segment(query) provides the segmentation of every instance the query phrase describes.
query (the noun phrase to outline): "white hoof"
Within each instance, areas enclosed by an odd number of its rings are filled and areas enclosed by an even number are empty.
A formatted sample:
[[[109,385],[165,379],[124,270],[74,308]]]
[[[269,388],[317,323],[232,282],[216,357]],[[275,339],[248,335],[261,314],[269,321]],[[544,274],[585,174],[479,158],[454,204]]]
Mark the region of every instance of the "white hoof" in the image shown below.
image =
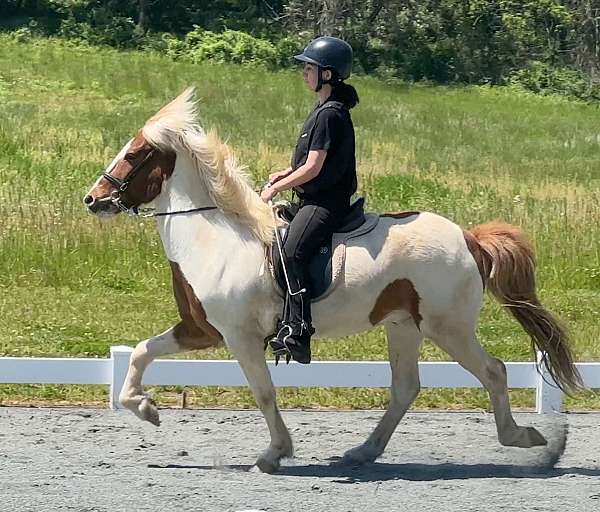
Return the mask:
[[[154,401],[154,400],[146,396],[142,401],[139,407],[140,414],[142,419],[151,423],[156,426],[160,426],[160,422],[158,410]]]
[[[260,455],[255,464],[255,466],[259,468],[261,472],[272,474],[279,470],[280,466],[280,462],[282,458],[293,457],[293,446],[290,439],[290,442],[283,447],[277,448],[271,446]]]
[[[158,410],[156,404],[152,398],[145,394],[140,395],[130,396],[120,396],[119,402],[126,408],[130,410],[141,419],[149,422],[156,426],[160,426],[160,422]]]
[[[382,454],[371,445],[364,444],[347,451],[340,461],[340,464],[345,465],[360,465],[374,462],[374,461]]]
[[[261,456],[256,460],[255,466],[259,468],[262,473],[272,474],[278,471],[280,467],[280,461],[277,459],[268,459],[262,456]]]

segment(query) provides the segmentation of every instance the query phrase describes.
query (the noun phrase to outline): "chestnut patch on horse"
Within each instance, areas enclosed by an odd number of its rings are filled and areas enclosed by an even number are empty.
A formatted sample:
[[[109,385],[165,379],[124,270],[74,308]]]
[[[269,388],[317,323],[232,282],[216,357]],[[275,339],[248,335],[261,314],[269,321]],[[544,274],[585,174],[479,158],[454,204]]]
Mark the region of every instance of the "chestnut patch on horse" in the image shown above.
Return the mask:
[[[369,319],[372,325],[379,323],[387,316],[394,311],[402,309],[408,311],[412,317],[418,329],[423,318],[419,312],[419,306],[420,298],[415,289],[411,281],[407,279],[398,279],[387,285],[385,289],[380,294],[376,301],[374,308],[369,315]]]
[[[201,303],[196,296],[191,286],[186,279],[177,263],[169,261],[171,267],[174,292],[180,316],[182,321],[175,326],[173,333],[177,343],[186,348],[193,349],[202,349],[218,345],[222,339],[222,335],[207,320],[205,311]]]
[[[154,152],[140,172],[140,176],[136,176],[131,182],[125,194],[126,201],[132,205],[138,205],[147,203],[156,198],[161,191],[163,182],[171,176],[174,170],[176,157],[175,152],[170,152],[162,151],[152,147],[146,140],[140,132],[134,140],[127,154],[131,155],[130,160],[134,166],[141,161],[154,149]]]
[[[401,219],[412,216],[418,215],[421,213],[417,211],[405,211],[403,212],[397,212],[385,213],[378,215],[381,217],[388,217],[396,219]]]
[[[175,164],[175,153],[158,152],[149,161],[146,179],[133,180],[127,194],[132,204],[143,204],[148,203],[155,199],[161,192],[163,182],[171,176],[173,172]]]
[[[466,230],[463,230],[465,241],[468,248],[476,262],[482,281],[483,286],[485,290],[486,281],[489,276],[492,266],[491,259],[488,253],[482,248],[477,239],[472,233]]]

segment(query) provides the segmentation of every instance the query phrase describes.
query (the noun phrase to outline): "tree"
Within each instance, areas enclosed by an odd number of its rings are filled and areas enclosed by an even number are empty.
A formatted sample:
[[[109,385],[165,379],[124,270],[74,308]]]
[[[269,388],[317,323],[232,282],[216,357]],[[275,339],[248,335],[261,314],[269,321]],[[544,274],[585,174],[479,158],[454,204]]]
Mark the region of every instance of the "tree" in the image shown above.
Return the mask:
[[[575,56],[575,60],[579,68],[585,71],[590,76],[590,87],[594,84],[600,83],[600,0],[578,0],[579,27],[576,33]]]
[[[150,25],[148,0],[139,0],[139,7],[138,20],[137,25],[140,31],[145,34],[147,31]]]

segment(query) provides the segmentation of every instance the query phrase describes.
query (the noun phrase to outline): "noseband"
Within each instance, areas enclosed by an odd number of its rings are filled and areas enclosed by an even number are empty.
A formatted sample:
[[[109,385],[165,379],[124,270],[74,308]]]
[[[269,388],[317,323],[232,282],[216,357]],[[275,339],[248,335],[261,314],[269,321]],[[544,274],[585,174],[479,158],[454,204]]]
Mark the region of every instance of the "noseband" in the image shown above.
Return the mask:
[[[154,147],[140,163],[133,167],[129,174],[122,180],[114,176],[109,172],[104,172],[102,176],[117,189],[110,194],[111,202],[122,211],[132,216],[157,217],[197,212],[217,209],[216,206],[203,207],[180,211],[155,213],[154,208],[145,208],[141,209],[135,206],[127,207],[122,201],[121,195],[126,191],[133,180],[140,171],[145,163],[153,156],[155,149]]]

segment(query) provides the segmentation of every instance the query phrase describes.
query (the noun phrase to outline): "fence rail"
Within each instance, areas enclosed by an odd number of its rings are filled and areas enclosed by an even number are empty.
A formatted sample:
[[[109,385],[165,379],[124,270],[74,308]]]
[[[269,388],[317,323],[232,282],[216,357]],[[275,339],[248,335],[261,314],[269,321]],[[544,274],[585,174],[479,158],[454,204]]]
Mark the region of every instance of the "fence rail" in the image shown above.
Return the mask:
[[[110,351],[111,357],[106,359],[78,358],[36,358],[0,357],[0,383],[23,384],[97,384],[110,386],[110,408],[119,408],[118,397],[126,376],[129,361],[133,348],[126,346],[113,346]],[[322,361],[306,366],[293,363],[288,366],[281,364],[276,367],[273,362],[267,362],[276,387],[357,387],[380,388],[390,386],[391,372],[388,362],[340,361]],[[144,384],[162,385],[245,386],[246,381],[237,362],[222,360],[160,360],[153,362],[144,375]],[[544,369],[539,370],[534,362],[513,362],[506,364],[509,388],[527,388],[536,389],[536,411],[543,414],[561,411],[562,394]],[[422,387],[437,388],[482,387],[479,381],[455,362],[420,362],[419,372]],[[600,388],[600,363],[576,363],[585,383],[590,388]]]

